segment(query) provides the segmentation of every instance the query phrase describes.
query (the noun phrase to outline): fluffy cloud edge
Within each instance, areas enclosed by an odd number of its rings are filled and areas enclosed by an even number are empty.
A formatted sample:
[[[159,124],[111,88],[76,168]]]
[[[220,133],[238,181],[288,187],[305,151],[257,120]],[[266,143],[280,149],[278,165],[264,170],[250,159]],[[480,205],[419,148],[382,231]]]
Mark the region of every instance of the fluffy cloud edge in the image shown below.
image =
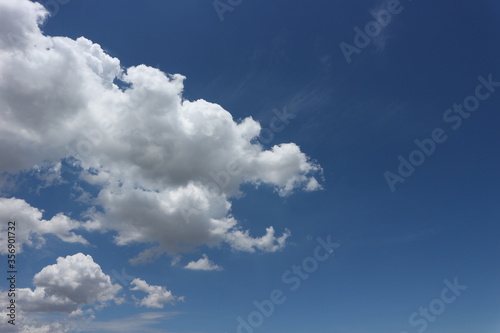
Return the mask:
[[[203,254],[201,258],[196,261],[191,261],[183,267],[188,270],[209,271],[220,271],[224,268],[216,264],[211,260],[210,260],[206,254]]]
[[[150,285],[144,280],[139,278],[135,278],[131,283],[132,287],[131,286],[130,290],[135,291],[140,291],[148,294],[141,299],[135,298],[138,305],[142,307],[151,308],[155,308],[159,309],[163,308],[165,304],[174,304],[178,301],[185,301],[183,296],[178,297],[173,295],[171,291],[166,289],[166,287],[162,286],[154,285]]]

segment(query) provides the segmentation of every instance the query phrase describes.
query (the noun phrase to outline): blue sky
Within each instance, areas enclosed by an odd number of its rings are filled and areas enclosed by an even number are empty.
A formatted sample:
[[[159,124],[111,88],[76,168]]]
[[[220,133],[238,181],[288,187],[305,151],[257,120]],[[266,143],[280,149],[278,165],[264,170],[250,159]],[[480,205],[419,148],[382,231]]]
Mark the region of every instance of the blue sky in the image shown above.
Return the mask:
[[[500,322],[498,199],[500,79],[499,4],[495,1],[318,1],[313,3],[282,1],[216,1],[184,0],[158,2],[76,0],[43,2],[53,15],[28,0],[0,0],[0,141],[1,196],[0,201],[2,267],[7,261],[7,221],[16,219],[17,315],[15,327],[3,317],[0,327],[4,332],[255,332],[327,333],[499,332]],[[1,303],[10,302],[3,277]]]

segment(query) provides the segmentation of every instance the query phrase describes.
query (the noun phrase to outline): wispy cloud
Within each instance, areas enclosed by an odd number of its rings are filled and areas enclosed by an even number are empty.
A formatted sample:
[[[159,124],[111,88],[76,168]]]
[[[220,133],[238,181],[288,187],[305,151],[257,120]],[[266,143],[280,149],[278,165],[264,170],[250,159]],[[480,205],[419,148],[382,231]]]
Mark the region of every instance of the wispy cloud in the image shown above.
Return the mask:
[[[81,332],[88,332],[111,333],[117,332],[122,333],[133,333],[137,332],[152,333],[165,333],[172,332],[163,329],[153,328],[152,326],[160,324],[177,316],[183,314],[179,312],[145,312],[134,316],[105,321],[94,321],[88,324],[88,326],[83,328]]]

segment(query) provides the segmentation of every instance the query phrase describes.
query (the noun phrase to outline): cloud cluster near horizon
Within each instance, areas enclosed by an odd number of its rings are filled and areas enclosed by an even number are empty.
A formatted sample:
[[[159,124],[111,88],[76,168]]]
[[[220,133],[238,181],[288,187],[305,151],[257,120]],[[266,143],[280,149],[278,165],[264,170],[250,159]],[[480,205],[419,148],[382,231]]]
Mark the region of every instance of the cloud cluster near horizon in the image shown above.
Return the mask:
[[[28,288],[18,288],[16,299],[18,315],[16,321],[17,329],[3,320],[0,324],[0,332],[32,332],[63,333],[76,331],[80,332],[79,328],[83,323],[87,328],[91,327],[89,319],[95,319],[96,311],[113,304],[119,305],[125,303],[134,301],[137,306],[153,309],[161,309],[166,304],[173,304],[177,301],[183,301],[184,297],[175,295],[164,286],[150,285],[144,280],[139,278],[133,279],[129,288],[124,288],[118,284],[112,282],[112,278],[103,272],[102,268],[91,256],[80,253],[57,258],[57,263],[45,267],[33,277],[34,289]],[[67,315],[64,319],[51,322],[39,321],[36,315],[48,315],[57,313]],[[0,290],[0,301],[5,304],[9,302],[6,291]],[[148,294],[141,298],[130,292],[137,291]],[[8,311],[6,307],[0,311],[1,316],[6,317]],[[158,313],[157,316],[163,317],[165,313]]]

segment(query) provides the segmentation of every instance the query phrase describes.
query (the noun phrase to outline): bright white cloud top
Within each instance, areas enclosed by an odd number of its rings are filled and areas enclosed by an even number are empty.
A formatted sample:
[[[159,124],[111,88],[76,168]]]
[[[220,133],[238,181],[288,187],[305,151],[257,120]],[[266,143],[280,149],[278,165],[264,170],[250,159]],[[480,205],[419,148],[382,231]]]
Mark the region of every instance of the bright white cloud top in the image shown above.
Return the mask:
[[[72,256],[63,257],[59,257],[56,264],[47,266],[34,276],[33,284],[37,287],[33,290],[26,288],[19,289],[19,298],[21,299],[23,311],[30,312],[43,312],[47,313],[56,312],[70,313],[77,310],[82,306],[115,300],[119,301],[117,298],[117,292],[122,288],[117,284],[112,284],[110,276],[103,273],[100,266],[94,262],[91,256],[79,253]]]
[[[176,254],[203,246],[215,246],[225,243],[237,250],[251,252],[258,250],[272,252],[283,248],[290,233],[286,230],[278,237],[270,226],[263,237],[252,237],[249,230],[243,230],[231,212],[231,199],[240,194],[240,184],[272,185],[280,196],[286,196],[298,190],[311,191],[322,188],[316,179],[322,170],[293,143],[284,143],[267,150],[255,141],[262,127],[250,117],[236,122],[221,106],[203,100],[189,101],[182,98],[184,77],[178,74],[170,75],[144,65],[122,68],[119,60],[106,54],[100,46],[83,37],[76,39],[45,36],[38,27],[47,17],[47,11],[39,4],[24,0],[0,0],[0,141],[0,171],[15,174],[38,165],[56,165],[64,158],[75,157],[82,168],[81,179],[100,188],[95,203],[99,210],[90,210],[85,221],[75,221],[63,215],[58,215],[47,221],[43,220],[38,209],[19,199],[1,199],[0,208],[1,219],[12,218],[11,204],[18,205],[17,214],[23,214],[34,228],[35,239],[25,234],[18,240],[26,245],[40,244],[42,234],[52,233],[67,242],[87,242],[75,231],[82,226],[88,230],[116,231],[115,243],[119,245],[153,241],[157,246],[139,255],[134,262],[143,262],[160,253]]]

